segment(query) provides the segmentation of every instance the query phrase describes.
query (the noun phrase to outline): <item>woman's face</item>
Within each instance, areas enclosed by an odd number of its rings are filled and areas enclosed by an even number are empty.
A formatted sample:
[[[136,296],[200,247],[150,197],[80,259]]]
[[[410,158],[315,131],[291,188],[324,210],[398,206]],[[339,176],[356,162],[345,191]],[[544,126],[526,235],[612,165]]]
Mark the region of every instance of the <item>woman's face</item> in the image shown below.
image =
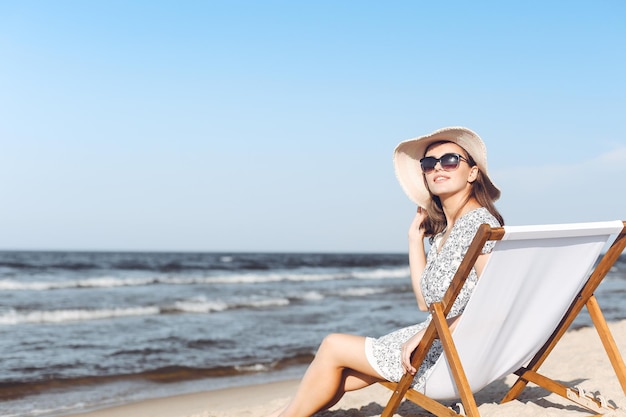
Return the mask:
[[[476,166],[472,167],[467,162],[467,154],[463,148],[453,143],[448,142],[435,145],[428,149],[425,155],[427,157],[441,158],[445,154],[452,153],[461,155],[463,158],[456,169],[451,171],[446,171],[442,168],[440,163],[437,163],[434,170],[428,173],[424,173],[427,186],[431,193],[444,199],[459,193],[466,193],[470,191],[472,181],[475,181],[478,174],[478,169]]]

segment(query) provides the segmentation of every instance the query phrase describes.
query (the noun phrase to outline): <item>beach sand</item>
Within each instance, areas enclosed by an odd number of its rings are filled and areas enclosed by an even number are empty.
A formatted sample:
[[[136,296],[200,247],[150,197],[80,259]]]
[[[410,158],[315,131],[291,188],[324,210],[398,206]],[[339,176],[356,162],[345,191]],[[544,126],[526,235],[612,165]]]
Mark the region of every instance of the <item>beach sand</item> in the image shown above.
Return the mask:
[[[73,415],[75,417],[261,417],[287,403],[297,388],[298,381],[288,381],[212,391],[144,401],[106,409]],[[584,328],[568,332],[541,368],[542,373],[571,387],[580,386],[586,391],[606,398],[617,410],[606,415],[626,417],[626,398],[594,328]],[[590,413],[572,403],[531,384],[526,389],[517,400],[504,404],[497,403],[515,380],[515,376],[510,376],[493,383],[475,395],[481,416],[532,417],[584,416]],[[318,414],[325,417],[379,416],[392,392],[379,385],[375,385],[359,391],[347,393],[341,401],[330,410]],[[626,320],[609,324],[622,356],[626,358]],[[408,401],[403,401],[396,415],[404,417],[420,417],[431,415]]]

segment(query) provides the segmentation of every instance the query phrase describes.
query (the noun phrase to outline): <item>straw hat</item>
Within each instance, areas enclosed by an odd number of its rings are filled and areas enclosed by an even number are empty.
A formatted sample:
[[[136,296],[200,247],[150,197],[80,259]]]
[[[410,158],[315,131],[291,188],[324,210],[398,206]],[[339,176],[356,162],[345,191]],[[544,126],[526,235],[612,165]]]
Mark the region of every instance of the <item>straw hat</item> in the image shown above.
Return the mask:
[[[435,142],[444,141],[452,142],[460,146],[472,157],[484,178],[489,196],[495,201],[500,197],[500,191],[490,179],[487,170],[487,156],[486,147],[483,141],[476,133],[465,127],[447,127],[435,131],[427,135],[403,141],[394,150],[394,162],[395,174],[403,189],[410,199],[421,207],[426,207],[432,198],[425,184],[419,160],[424,157],[427,147]]]

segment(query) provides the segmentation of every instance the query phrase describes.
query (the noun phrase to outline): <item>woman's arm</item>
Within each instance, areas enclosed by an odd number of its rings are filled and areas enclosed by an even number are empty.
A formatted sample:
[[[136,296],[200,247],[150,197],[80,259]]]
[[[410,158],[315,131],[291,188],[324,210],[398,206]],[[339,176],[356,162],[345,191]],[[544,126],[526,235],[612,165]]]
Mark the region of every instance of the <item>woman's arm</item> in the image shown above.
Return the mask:
[[[403,344],[401,353],[402,359],[402,366],[405,372],[414,375],[417,371],[411,364],[411,356],[413,352],[417,347],[425,332],[425,329],[416,334]],[[490,254],[480,254],[474,266],[477,275],[479,278]],[[446,319],[451,332],[455,330],[460,315]]]
[[[421,277],[426,264],[426,257],[424,245],[424,229],[420,227],[427,215],[426,210],[418,207],[416,215],[412,222],[408,232],[409,250],[409,262],[412,285],[413,289],[419,309],[425,312],[428,308],[423,296],[421,288]]]
[[[408,340],[402,345],[401,352],[401,360],[404,373],[410,373],[411,375],[415,375],[417,371],[411,364],[411,357],[413,353],[416,349],[424,335],[426,328],[417,333]],[[460,316],[461,315],[450,318],[446,320],[451,331],[453,331],[457,323]]]
[[[474,265],[474,268],[477,276],[479,279],[481,275],[485,265],[490,255],[490,253],[484,253],[480,255],[479,255]]]

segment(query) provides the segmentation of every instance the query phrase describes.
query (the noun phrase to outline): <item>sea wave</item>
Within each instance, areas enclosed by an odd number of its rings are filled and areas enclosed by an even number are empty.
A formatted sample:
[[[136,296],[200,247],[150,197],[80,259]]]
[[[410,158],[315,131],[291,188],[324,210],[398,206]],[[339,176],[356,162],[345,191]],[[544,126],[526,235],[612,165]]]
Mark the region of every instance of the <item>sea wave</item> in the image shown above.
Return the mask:
[[[214,276],[164,276],[142,277],[123,277],[125,278],[107,276],[73,280],[45,281],[21,281],[10,279],[0,280],[0,291],[40,291],[65,289],[130,287],[134,286],[161,285],[223,284],[228,285],[266,283],[289,281],[307,282],[353,279],[390,279],[403,278],[409,276],[409,268],[404,267],[400,268],[385,268],[370,270],[342,270],[324,273],[315,273],[309,272],[295,273],[291,271],[268,273],[233,274]]]
[[[406,254],[342,254],[338,253],[316,254],[290,253],[202,253],[180,252],[176,253],[158,252],[40,252],[0,251],[0,271],[17,275],[50,272],[57,274],[85,271],[101,271],[106,270],[155,272],[159,273],[215,270],[250,271],[307,268],[372,268],[406,264]]]
[[[407,267],[401,267],[403,268],[385,269],[379,269],[360,271],[355,271],[351,273],[355,278],[362,279],[382,279],[405,278],[410,275],[410,269]]]
[[[349,288],[338,292],[338,295],[344,297],[361,297],[388,292],[388,290],[384,288],[360,287],[355,288]]]
[[[329,296],[350,297],[363,297],[393,291],[393,288],[369,287],[351,287],[338,290],[328,290],[328,292],[310,291],[289,294],[273,297],[262,297],[256,296],[245,298],[238,298],[230,300],[210,299],[202,295],[176,301],[166,305],[156,305],[121,307],[106,309],[78,309],[36,310],[28,311],[5,307],[0,309],[0,325],[13,325],[33,323],[59,323],[123,318],[135,316],[143,316],[167,314],[206,314],[223,312],[236,309],[260,309],[285,307],[295,302],[316,302]]]
[[[78,280],[48,281],[19,281],[7,279],[5,280],[0,280],[0,291],[16,291],[20,290],[31,291],[40,291],[79,288],[108,288],[128,286],[142,286],[159,283],[159,279],[147,277],[124,278],[112,277],[98,277]]]
[[[152,315],[159,314],[160,311],[158,307],[131,307],[129,308],[99,309],[97,310],[77,309],[42,311],[32,311],[22,312],[11,309],[0,314],[0,324],[5,325],[14,325],[28,323],[58,323],[74,321],[85,321],[143,315]]]
[[[209,300],[203,296],[199,296],[191,299],[179,301],[175,302],[172,307],[163,308],[163,312],[185,313],[204,313],[219,312],[232,309],[251,308],[265,308],[286,306],[290,304],[289,299],[280,297],[274,298],[255,298],[227,303],[228,302]]]
[[[136,316],[142,316],[166,314],[204,314],[244,308],[266,308],[287,306],[291,302],[286,298],[267,298],[251,299],[227,303],[219,300],[209,300],[202,297],[197,297],[192,299],[177,301],[170,305],[164,306],[143,306],[106,309],[75,309],[20,311],[10,308],[0,309],[0,325],[15,325],[33,323],[58,323],[112,319]]]

